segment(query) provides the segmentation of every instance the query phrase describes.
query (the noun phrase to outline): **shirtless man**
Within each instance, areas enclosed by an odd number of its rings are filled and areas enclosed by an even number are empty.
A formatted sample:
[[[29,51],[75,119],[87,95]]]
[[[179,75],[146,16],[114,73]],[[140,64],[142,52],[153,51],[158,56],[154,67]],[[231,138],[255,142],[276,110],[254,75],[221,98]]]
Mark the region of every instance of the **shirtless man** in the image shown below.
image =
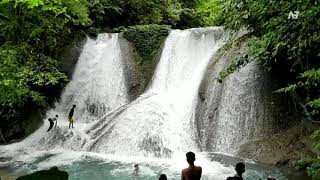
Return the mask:
[[[195,158],[195,154],[192,152],[187,152],[186,155],[187,161],[189,165],[189,167],[183,170],[182,171],[181,176],[181,180],[200,180],[202,172],[202,168],[199,166],[195,166],[194,164]]]
[[[238,164],[237,162],[235,169],[237,173],[234,177],[228,177],[227,180],[243,180],[242,174],[245,172],[245,164],[241,162],[239,162]]]

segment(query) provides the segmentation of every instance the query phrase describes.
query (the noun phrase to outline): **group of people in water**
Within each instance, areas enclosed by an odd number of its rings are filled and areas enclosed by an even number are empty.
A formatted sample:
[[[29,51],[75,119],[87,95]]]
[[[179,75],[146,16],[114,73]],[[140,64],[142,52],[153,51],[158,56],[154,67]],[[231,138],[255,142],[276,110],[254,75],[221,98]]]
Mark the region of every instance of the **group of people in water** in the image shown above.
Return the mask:
[[[195,155],[193,152],[190,152],[186,153],[186,159],[189,165],[188,168],[182,170],[181,175],[181,180],[200,180],[201,178],[202,172],[202,168],[201,166],[197,166],[194,164],[195,160]],[[225,180],[243,180],[242,174],[245,172],[245,164],[241,162],[239,162],[238,164],[237,162],[235,169],[236,173],[234,176],[230,177],[229,177]],[[139,172],[139,168],[138,164],[135,164],[134,166],[134,170],[133,174],[137,176]],[[159,180],[167,180],[167,178],[166,174],[162,174],[159,176]],[[270,176],[266,179],[269,180],[277,180],[273,177]]]
[[[194,163],[196,159],[195,160],[195,155],[193,152],[189,152],[187,153],[186,154],[186,159],[189,165],[189,167],[185,169],[182,170],[181,175],[181,180],[200,180],[202,174],[202,170],[201,166],[196,166]],[[225,180],[243,180],[242,174],[245,172],[245,164],[241,162],[238,162],[235,167],[236,175],[232,177],[229,177]],[[69,128],[73,128],[73,124],[75,120],[74,116],[74,111],[76,107],[74,104],[68,114]],[[54,115],[56,116],[52,118],[48,118],[49,123],[49,129],[46,131],[49,132],[53,127],[55,123],[55,127],[56,127],[58,122],[58,115]],[[138,164],[134,164],[134,170],[133,174],[138,176],[139,172],[139,168]],[[167,180],[167,176],[165,174],[161,174],[159,178],[159,180]],[[277,180],[271,176],[266,179],[268,180]]]
[[[74,104],[69,112],[68,117],[69,125],[69,129],[72,128],[73,128],[73,126],[75,119],[73,115],[74,115],[74,111],[76,107],[76,105],[75,106]],[[58,121],[58,117],[59,117],[56,113],[55,117],[51,118],[48,118],[49,123],[49,127],[47,131],[48,133],[53,127],[54,125],[56,128]]]

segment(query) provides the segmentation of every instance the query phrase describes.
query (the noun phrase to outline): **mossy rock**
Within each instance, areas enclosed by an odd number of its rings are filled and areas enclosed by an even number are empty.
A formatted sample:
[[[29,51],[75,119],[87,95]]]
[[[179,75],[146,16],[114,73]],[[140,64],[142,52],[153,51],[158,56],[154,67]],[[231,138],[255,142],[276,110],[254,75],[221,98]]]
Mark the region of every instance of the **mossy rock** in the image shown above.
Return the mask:
[[[145,61],[149,61],[153,59],[154,56],[157,52],[161,46],[161,45],[167,36],[168,36],[170,28],[169,26],[161,25],[157,25],[153,24],[155,25],[142,25],[130,26],[128,27],[123,29],[123,34],[126,39],[134,44],[135,49],[137,50],[141,59],[139,59],[139,63],[143,64]]]
[[[67,172],[63,171],[60,171],[56,166],[54,167],[53,167],[48,170],[44,170],[38,171],[28,175],[22,176],[16,179],[19,180],[68,180],[68,176],[69,176]]]

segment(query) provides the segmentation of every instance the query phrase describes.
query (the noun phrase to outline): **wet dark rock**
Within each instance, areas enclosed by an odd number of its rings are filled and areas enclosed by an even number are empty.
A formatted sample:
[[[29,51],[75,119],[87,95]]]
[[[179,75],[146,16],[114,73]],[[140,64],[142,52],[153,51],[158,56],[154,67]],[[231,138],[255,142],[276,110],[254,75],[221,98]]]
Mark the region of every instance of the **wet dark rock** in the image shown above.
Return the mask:
[[[38,171],[28,175],[22,176],[16,179],[19,180],[68,180],[68,176],[69,176],[67,172],[59,170],[58,167],[54,166],[48,170],[44,170]]]
[[[1,133],[3,137],[6,142],[5,143],[0,135],[0,144],[11,143],[17,142],[21,140],[26,136],[30,134],[36,130],[41,124],[42,115],[39,109],[36,108],[32,105],[28,105],[24,108],[18,109],[11,108],[13,109],[1,108],[0,106],[0,127]]]
[[[240,146],[239,153],[240,157],[249,158],[257,161],[263,163],[278,165],[286,165],[293,166],[297,160],[301,159],[317,157],[318,153],[314,150],[313,146],[313,141],[310,137],[311,134],[316,127],[304,127],[307,125],[299,125],[282,132],[274,135],[270,137],[259,140],[249,142],[244,144]]]
[[[80,36],[74,39],[74,40],[64,47],[58,52],[59,56],[60,56],[59,59],[61,59],[62,67],[62,69],[67,75],[71,80],[72,75],[74,71],[75,65],[76,65],[81,53],[83,49],[83,47],[86,41],[86,37],[84,36]]]

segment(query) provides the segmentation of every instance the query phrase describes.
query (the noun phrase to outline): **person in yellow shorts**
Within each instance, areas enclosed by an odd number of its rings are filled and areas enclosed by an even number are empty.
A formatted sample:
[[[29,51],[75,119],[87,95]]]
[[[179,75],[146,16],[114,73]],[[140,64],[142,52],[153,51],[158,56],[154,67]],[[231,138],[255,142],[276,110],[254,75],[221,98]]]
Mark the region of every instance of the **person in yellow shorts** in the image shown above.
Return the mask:
[[[73,114],[74,114],[74,110],[76,107],[76,105],[73,105],[72,109],[70,111],[68,116],[69,124],[69,129],[72,127],[73,128],[74,119]]]

